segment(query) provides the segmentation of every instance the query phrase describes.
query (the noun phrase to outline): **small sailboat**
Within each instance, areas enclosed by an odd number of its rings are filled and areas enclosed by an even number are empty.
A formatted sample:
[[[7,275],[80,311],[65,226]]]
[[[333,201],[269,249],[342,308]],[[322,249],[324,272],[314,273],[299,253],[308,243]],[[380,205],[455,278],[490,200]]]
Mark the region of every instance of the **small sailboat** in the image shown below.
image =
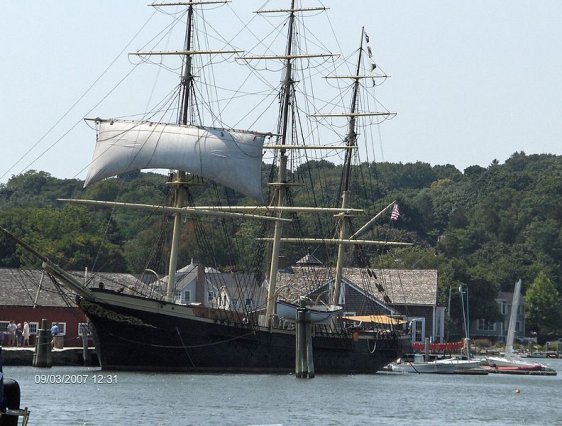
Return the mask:
[[[382,120],[394,115],[390,112],[361,109],[361,88],[379,78],[372,63],[365,63],[367,37],[363,29],[353,73],[325,76],[347,82],[350,107],[346,112],[335,111],[336,102],[325,103],[333,109],[325,114],[312,107],[317,99],[315,92],[306,93],[302,107],[297,98],[299,84],[306,89],[310,76],[304,75],[316,60],[326,62],[336,55],[303,50],[316,44],[300,43],[299,37],[310,30],[304,26],[305,15],[325,13],[325,7],[305,7],[295,0],[290,0],[288,9],[258,10],[258,15],[277,15],[285,18],[272,35],[286,34],[283,54],[273,53],[269,44],[265,55],[247,55],[236,49],[204,49],[196,44],[210,39],[200,34],[205,7],[211,11],[223,1],[201,1],[151,4],[156,8],[177,7],[186,9],[173,17],[175,23],[185,19],[185,44],[182,50],[135,52],[141,58],[178,56],[182,68],[174,104],[165,113],[177,112],[176,120],[153,119],[154,113],[142,119],[94,118],[97,140],[85,185],[140,169],[169,169],[167,180],[172,205],[166,206],[114,201],[75,199],[64,201],[89,207],[134,209],[163,215],[171,224],[166,277],[156,280],[166,288],[159,294],[113,290],[99,286],[61,268],[42,253],[4,229],[4,233],[41,260],[50,278],[78,294],[77,303],[91,322],[96,349],[102,369],[116,370],[246,372],[292,372],[295,366],[295,330],[281,326],[279,319],[293,319],[297,307],[278,287],[279,263],[284,245],[304,247],[313,243],[335,253],[330,276],[309,274],[293,288],[299,298],[308,296],[324,285],[330,291],[313,296],[322,303],[307,308],[314,324],[311,343],[317,373],[374,373],[410,349],[407,321],[384,321],[351,330],[339,314],[346,308],[342,274],[351,248],[398,245],[406,243],[361,239],[353,231],[351,216],[365,212],[353,206],[353,168],[357,163],[361,120]],[[209,70],[225,56],[245,65],[258,61],[267,72],[267,60],[282,64],[281,86],[271,83],[274,109],[279,113],[275,124],[263,131],[234,129],[221,121],[220,100],[205,98],[215,93],[214,76]],[[207,273],[197,279],[197,293],[209,296],[195,302],[176,297],[179,276],[178,259],[181,235],[188,232],[196,235],[203,263],[218,272],[221,268],[214,249],[226,250],[228,259],[235,259],[241,250],[253,256],[239,273]],[[319,184],[318,161],[308,161],[311,152],[336,152],[342,153],[341,180],[337,207],[314,198],[314,186]],[[347,128],[347,134],[338,136],[339,143],[321,144],[315,135],[319,126],[329,126],[332,120],[345,120],[331,129]],[[368,273],[377,303],[372,314],[395,314],[386,304],[385,286]],[[329,234],[308,236],[315,221],[304,216],[336,216],[336,225]],[[246,241],[234,233],[231,221],[253,222],[258,235]],[[292,188],[305,183],[304,176],[313,187],[295,200]],[[214,247],[207,234],[220,230],[224,235],[222,247]],[[246,81],[259,82],[256,65]],[[203,184],[212,187],[204,197],[198,189]],[[257,111],[258,106],[242,105],[245,113]],[[267,191],[263,191],[263,176],[269,175]],[[266,151],[273,164],[265,168]],[[236,287],[228,295],[227,281]],[[209,202],[211,193],[217,201]]]
[[[459,287],[459,293],[461,297],[463,318],[465,337],[462,341],[449,343],[436,343],[430,344],[428,340],[425,344],[417,343],[413,345],[414,350],[425,351],[425,353],[416,353],[407,360],[403,358],[389,365],[390,371],[404,373],[449,374],[487,374],[487,372],[481,368],[481,360],[472,357],[470,351],[470,337],[468,323],[468,300],[465,311],[465,302],[463,289]],[[436,357],[430,354],[431,350],[438,351],[460,350],[464,353],[464,357],[458,356],[442,356]]]
[[[429,374],[467,374],[471,371],[477,372],[482,369],[480,360],[473,359],[451,358],[444,358],[431,361],[424,361],[424,354],[416,354],[413,361],[408,361],[400,360],[397,362],[390,364],[390,368],[391,372]]]
[[[539,374],[556,375],[556,371],[541,363],[535,362],[529,362],[514,353],[513,346],[514,342],[518,308],[520,304],[521,288],[522,280],[518,280],[515,285],[512,301],[509,324],[504,353],[504,356],[489,356],[485,358],[485,361],[488,371],[493,373],[516,374]]]

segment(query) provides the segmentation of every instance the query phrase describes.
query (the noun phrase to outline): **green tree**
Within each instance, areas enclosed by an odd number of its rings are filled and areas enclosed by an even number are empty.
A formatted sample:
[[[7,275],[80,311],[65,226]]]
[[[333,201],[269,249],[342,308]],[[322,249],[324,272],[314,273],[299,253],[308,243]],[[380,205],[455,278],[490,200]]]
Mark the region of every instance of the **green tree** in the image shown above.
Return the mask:
[[[562,331],[562,313],[559,293],[551,280],[545,272],[541,271],[526,292],[525,299],[526,308],[525,315],[527,323],[527,329],[537,333],[538,340],[541,344],[550,339],[558,337]]]

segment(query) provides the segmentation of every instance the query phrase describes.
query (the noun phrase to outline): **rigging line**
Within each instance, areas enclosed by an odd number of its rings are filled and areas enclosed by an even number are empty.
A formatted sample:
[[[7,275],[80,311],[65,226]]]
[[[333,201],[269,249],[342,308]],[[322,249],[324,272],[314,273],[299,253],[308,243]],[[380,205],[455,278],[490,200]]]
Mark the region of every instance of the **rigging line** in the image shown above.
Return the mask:
[[[277,101],[277,97],[275,96],[264,96],[260,102],[256,105],[256,108],[266,101],[268,99],[270,99],[269,105],[266,106],[263,110],[249,125],[250,128],[253,128],[258,122],[267,112],[272,105]],[[239,126],[242,121],[250,116],[250,113],[254,111],[249,111],[249,112],[238,120],[239,121],[234,124],[235,127]],[[248,75],[248,80],[250,76],[251,75]]]
[[[219,99],[218,88],[216,82],[215,69],[212,65],[201,69],[209,75],[205,81],[208,81],[212,84],[206,84],[205,86],[208,96],[203,99],[212,99],[211,93],[213,93],[215,101]],[[203,18],[201,13],[202,24],[205,28],[204,34],[206,46],[210,46],[209,40],[210,36],[207,27],[209,27],[213,30],[216,31],[212,25],[211,25]],[[213,114],[211,106],[211,102],[208,102],[208,108],[211,112],[212,115],[216,115],[216,122],[223,124],[222,117],[220,108],[217,109],[217,114]],[[224,57],[222,61],[223,63],[226,59]],[[212,121],[215,123],[215,120]]]
[[[231,10],[231,12],[239,21],[243,26],[231,39],[231,41],[234,40],[245,30],[249,31],[250,34],[257,40],[261,42],[265,38],[262,38],[253,33],[251,24],[253,20],[257,18],[258,14],[253,14],[252,18],[247,22],[244,21],[236,12],[229,3],[227,3],[227,7]],[[266,2],[259,8],[261,8],[267,4],[267,2]]]
[[[166,121],[165,114],[172,114],[177,111],[177,107],[173,105],[177,104],[179,84],[172,88],[172,89],[164,99],[149,112],[144,112],[146,113],[135,115],[138,117],[146,118],[148,121],[155,120],[159,123],[165,123],[172,122],[171,118]],[[159,114],[159,118],[154,118],[158,116]],[[129,117],[135,117],[134,115]]]
[[[170,34],[175,26],[182,23],[183,17],[187,14],[187,10],[181,9],[176,14],[170,13],[164,13],[164,14],[172,17],[172,21],[167,25],[163,29],[157,33],[139,49],[141,51],[147,49],[151,49],[148,47],[151,42],[155,46],[163,40],[166,34],[166,33]],[[163,13],[155,8],[154,13]],[[143,58],[141,61],[145,61]]]
[[[330,14],[326,14],[329,26],[330,29],[334,38],[339,51],[342,52],[344,51],[341,46],[337,37],[334,27],[330,18]],[[344,61],[345,62],[343,63],[347,65],[348,73],[351,74],[352,72],[350,66],[350,62]],[[324,5],[321,1],[320,4]]]
[[[406,299],[406,294],[404,289],[404,285],[399,271],[398,272],[398,276],[400,287],[402,291],[403,301],[405,308],[406,306],[406,310],[408,313],[408,305]]]
[[[115,57],[106,68],[94,81],[63,114],[25,153],[5,172],[0,176],[0,180],[2,179],[12,170],[33,150],[43,141],[82,100],[95,86],[123,54],[142,31],[150,21],[154,17],[155,13],[153,13],[119,53]],[[39,158],[63,138],[61,137],[38,157],[29,164],[24,170],[30,166]],[[76,124],[70,129],[72,129],[78,124]],[[69,133],[67,132],[62,137]]]
[[[59,283],[53,275],[47,272],[47,274],[51,280],[54,285],[54,286],[64,303],[69,307],[73,306],[74,304],[70,302],[70,298],[67,294],[63,292],[61,285]]]
[[[157,86],[157,82],[159,78],[162,68],[158,66],[158,70],[154,79],[154,83],[153,83],[151,91],[150,90],[149,96],[146,103],[146,107],[145,110],[148,110],[150,104]],[[172,31],[168,31],[168,36],[166,41],[164,45],[165,49],[169,46],[171,37],[172,35]]]
[[[202,23],[204,28],[198,31],[197,34],[203,34],[205,38],[207,46],[210,46],[209,39],[211,39],[223,43],[225,46],[234,48],[232,50],[238,50],[231,42],[235,39],[236,35],[229,40],[225,39],[222,35],[220,31],[215,28],[209,21],[205,19],[203,9],[193,11],[195,12],[198,18],[197,21]],[[214,10],[225,5],[221,5],[215,7],[211,9],[204,9],[207,10]],[[237,35],[242,31],[240,30]],[[209,31],[209,28],[213,32]]]
[[[21,279],[24,274],[30,283],[34,279],[32,275],[29,271],[25,272],[23,272],[27,270],[20,270],[20,273],[10,275],[15,276],[15,280],[19,281],[20,286],[24,291],[27,295],[32,303],[33,303],[35,298],[33,294],[31,294],[31,292],[28,287],[25,280]]]
[[[29,169],[35,162],[49,151],[72,131],[79,124],[83,121],[83,117],[76,122],[76,123],[54,142],[43,151],[30,162],[23,170]],[[87,115],[91,112],[113,93],[114,90],[122,84],[124,80],[128,78],[136,69],[136,67],[128,72],[104,97],[89,110],[86,114]],[[79,172],[74,175],[74,178],[84,171],[88,166],[82,168]],[[0,175],[0,180],[2,177]]]
[[[249,50],[250,53],[259,46],[263,47],[265,50],[265,52],[275,54],[276,52],[270,48],[271,44],[278,38],[282,40],[286,40],[286,35],[283,31],[285,28],[289,20],[289,15],[279,24],[274,24],[270,18],[263,14],[255,14],[256,16],[259,15],[261,19],[265,20],[270,27],[271,27],[271,31],[264,36],[259,36],[255,34],[250,28],[249,30],[249,25],[255,17],[246,24],[248,31],[254,36],[257,41],[256,45],[252,46]],[[271,38],[272,37],[270,44],[270,46],[268,46],[263,42]]]
[[[176,326],[175,328],[181,343],[187,357],[192,366],[195,368],[195,365],[190,355],[181,335],[179,328]]]

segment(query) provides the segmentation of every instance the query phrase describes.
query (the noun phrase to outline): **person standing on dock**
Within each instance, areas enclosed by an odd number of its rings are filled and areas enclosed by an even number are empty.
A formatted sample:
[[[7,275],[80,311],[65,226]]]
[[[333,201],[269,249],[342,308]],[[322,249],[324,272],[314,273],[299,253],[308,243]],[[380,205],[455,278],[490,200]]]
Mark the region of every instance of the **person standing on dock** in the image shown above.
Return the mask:
[[[55,337],[56,336],[59,334],[59,330],[58,323],[54,323],[52,327],[51,328],[51,333],[52,337],[51,346],[54,347]]]
[[[16,331],[17,327],[14,321],[12,320],[11,320],[7,327],[7,330],[9,334],[8,343],[7,347],[8,346],[15,346],[16,340]]]
[[[21,347],[23,342],[23,331],[22,324],[20,323],[18,323],[16,327],[16,333],[15,331],[16,337],[16,343],[17,347]]]
[[[30,329],[29,324],[27,321],[24,321],[23,330],[23,346],[29,346]]]

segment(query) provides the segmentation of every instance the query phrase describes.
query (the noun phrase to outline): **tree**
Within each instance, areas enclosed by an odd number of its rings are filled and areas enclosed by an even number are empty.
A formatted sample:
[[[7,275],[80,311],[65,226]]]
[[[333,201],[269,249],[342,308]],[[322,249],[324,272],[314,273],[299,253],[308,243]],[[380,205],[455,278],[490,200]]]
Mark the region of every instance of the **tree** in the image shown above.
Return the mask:
[[[528,289],[525,296],[526,309],[525,314],[528,331],[536,332],[539,343],[543,344],[547,340],[558,337],[562,331],[562,311],[560,303],[560,296],[556,288],[551,280],[545,272],[541,271]]]

